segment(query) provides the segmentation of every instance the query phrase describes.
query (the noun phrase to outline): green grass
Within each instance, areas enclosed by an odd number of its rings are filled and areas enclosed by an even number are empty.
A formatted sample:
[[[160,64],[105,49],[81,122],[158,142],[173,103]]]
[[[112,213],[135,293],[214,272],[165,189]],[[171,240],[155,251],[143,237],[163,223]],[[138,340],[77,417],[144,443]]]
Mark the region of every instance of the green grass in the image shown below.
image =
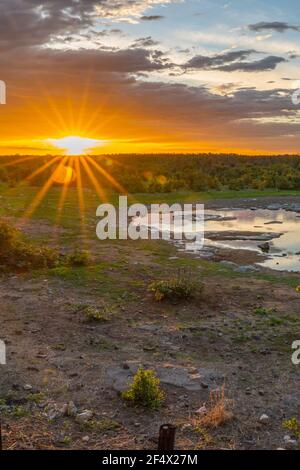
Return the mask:
[[[94,248],[97,258],[96,263],[90,266],[71,267],[71,266],[58,267],[49,271],[50,276],[60,278],[75,285],[82,286],[94,280],[100,292],[109,289],[114,298],[128,295],[128,286],[130,291],[143,285],[139,276],[135,276],[135,267],[128,264],[128,255],[132,256],[132,250],[140,251],[145,256],[159,265],[156,275],[168,273],[170,269],[177,269],[183,267],[189,267],[194,269],[197,276],[202,277],[245,278],[255,278],[275,284],[285,284],[295,288],[299,283],[299,278],[296,274],[280,273],[236,273],[232,269],[210,261],[196,259],[189,255],[178,254],[176,248],[169,243],[164,241],[140,240],[133,242],[129,240],[112,240],[99,242],[96,237],[96,209],[100,202],[98,197],[92,189],[84,189],[86,233],[89,242],[95,242]],[[300,196],[300,191],[279,191],[275,190],[257,191],[241,191],[182,192],[158,194],[139,194],[129,197],[129,203],[134,199],[144,204],[163,202],[171,204],[177,202],[208,201],[218,199],[241,198],[275,196]],[[64,230],[59,235],[59,244],[70,250],[75,248],[82,239],[78,200],[76,188],[69,188],[61,218],[60,225]],[[24,186],[9,188],[2,184],[0,188],[0,216],[13,217],[21,217],[39,191],[38,187]],[[61,187],[52,187],[33,215],[34,220],[45,221],[54,226],[57,216],[57,208],[61,192]],[[32,235],[32,239],[43,240],[48,244],[54,236],[56,231],[43,234],[38,225],[36,230]],[[108,200],[114,204],[118,203],[118,193],[108,193]],[[124,279],[120,286],[113,278],[114,272],[121,273]],[[116,252],[113,257],[113,262],[107,260],[107,253],[111,253],[112,247]],[[174,255],[179,257],[175,260],[168,259]],[[140,268],[140,274],[147,273]],[[131,285],[127,284],[130,277]]]
[[[271,189],[262,191],[254,190],[232,191],[227,190],[223,191],[212,191],[202,192],[182,191],[171,193],[148,193],[150,194],[139,193],[128,196],[129,204],[137,201],[144,204],[159,203],[166,203],[170,204],[178,202],[189,203],[198,201],[203,202],[221,199],[253,198],[266,197],[300,196],[300,191],[290,190],[278,190]],[[12,216],[19,217],[23,215],[33,199],[38,193],[41,188],[30,186],[18,186],[14,188],[9,188],[4,184],[0,184],[0,193],[1,199],[0,216]],[[58,204],[61,193],[61,187],[52,187],[45,198],[37,208],[33,215],[33,219],[43,219],[53,223],[56,221]],[[65,202],[60,223],[64,228],[79,228],[78,224],[80,220],[78,208],[79,206],[77,192],[76,188],[69,188]],[[90,189],[84,189],[84,195],[86,212],[85,216],[87,224],[94,224],[96,220],[95,212],[97,207],[101,202],[95,192]],[[108,201],[115,205],[118,205],[118,193],[107,192]]]

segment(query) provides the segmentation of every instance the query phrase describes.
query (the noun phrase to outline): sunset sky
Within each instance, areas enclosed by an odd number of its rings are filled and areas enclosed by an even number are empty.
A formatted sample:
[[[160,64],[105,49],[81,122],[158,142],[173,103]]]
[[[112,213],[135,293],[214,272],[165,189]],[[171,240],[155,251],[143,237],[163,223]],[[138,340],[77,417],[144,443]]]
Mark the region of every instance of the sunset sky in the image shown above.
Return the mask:
[[[64,148],[72,148],[73,143],[64,139],[73,136],[85,137],[82,147],[91,148],[90,153],[165,152],[199,152],[286,153],[299,152],[300,122],[300,106],[293,104],[291,96],[300,78],[300,3],[295,0],[174,0],[81,0],[0,0],[0,80],[5,81],[7,89],[7,105],[0,105],[0,154],[43,154],[64,152]]]

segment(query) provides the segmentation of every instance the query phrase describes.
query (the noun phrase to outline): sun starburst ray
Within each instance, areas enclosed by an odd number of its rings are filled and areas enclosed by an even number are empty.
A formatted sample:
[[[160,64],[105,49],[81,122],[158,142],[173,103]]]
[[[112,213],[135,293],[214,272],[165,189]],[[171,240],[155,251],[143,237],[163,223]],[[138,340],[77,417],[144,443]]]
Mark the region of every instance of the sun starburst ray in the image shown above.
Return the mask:
[[[86,159],[93,167],[97,169],[98,172],[102,175],[119,191],[124,194],[128,194],[128,192],[119,182],[115,180],[115,178],[111,175],[103,168],[90,157],[88,156],[87,155]]]
[[[77,177],[76,180],[77,193],[78,197],[79,209],[80,225],[82,237],[85,244],[87,244],[87,239],[88,239],[87,235],[86,222],[85,213],[86,215],[85,207],[85,203],[83,191],[82,179],[81,166],[79,158],[73,157],[74,159],[74,164]]]
[[[23,217],[22,223],[25,223],[27,219],[31,217],[34,213],[46,195],[53,184],[55,179],[55,172],[60,170],[60,169],[65,163],[68,158],[69,157],[64,157],[60,162],[56,169],[55,170],[50,176],[38,193],[32,201],[25,213]]]
[[[60,197],[57,208],[57,212],[56,216],[55,225],[58,226],[61,220],[62,214],[63,209],[67,194],[71,180],[69,180],[66,178],[62,186],[61,194]],[[66,161],[65,165],[72,169],[73,172],[73,167],[74,163],[72,158],[70,156]]]
[[[28,176],[26,177],[26,181],[28,182],[35,178],[37,176],[44,172],[44,171],[52,165],[57,161],[61,159],[61,157],[57,156],[59,157],[54,157],[36,170]]]
[[[95,176],[92,171],[88,163],[86,158],[82,158],[81,161],[82,164],[86,172],[100,199],[101,200],[105,202],[107,202],[107,196],[105,192],[101,187]]]
[[[38,158],[35,156],[28,157],[30,156],[22,158],[21,158],[17,160],[11,161],[7,163],[3,163],[2,166],[3,167],[8,167],[16,165],[20,163],[24,163],[28,161],[31,161]],[[14,158],[15,157],[11,158],[14,159]]]

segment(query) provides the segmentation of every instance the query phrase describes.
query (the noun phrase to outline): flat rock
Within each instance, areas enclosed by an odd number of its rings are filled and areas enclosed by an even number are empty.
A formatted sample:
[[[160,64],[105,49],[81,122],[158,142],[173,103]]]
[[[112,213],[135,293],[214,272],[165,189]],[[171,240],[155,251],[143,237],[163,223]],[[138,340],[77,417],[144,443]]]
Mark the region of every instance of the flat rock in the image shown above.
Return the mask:
[[[212,389],[224,383],[224,375],[213,370],[202,368],[198,368],[196,373],[190,373],[187,368],[166,365],[168,366],[153,366],[146,367],[155,370],[155,371],[162,384],[171,385],[193,391],[203,390],[203,384],[206,384],[208,389]],[[133,361],[129,361],[126,363],[126,368],[118,366],[107,370],[107,374],[112,386],[116,391],[120,392],[125,390],[140,366],[140,363]]]
[[[251,265],[244,265],[236,268],[235,271],[241,273],[254,272],[259,270],[259,268],[255,266]]]
[[[272,232],[274,233],[254,232],[250,232],[226,231],[220,232],[207,232],[205,237],[211,240],[218,241],[226,240],[231,241],[239,240],[244,241],[269,241],[276,238],[280,238],[282,235],[282,233]]]

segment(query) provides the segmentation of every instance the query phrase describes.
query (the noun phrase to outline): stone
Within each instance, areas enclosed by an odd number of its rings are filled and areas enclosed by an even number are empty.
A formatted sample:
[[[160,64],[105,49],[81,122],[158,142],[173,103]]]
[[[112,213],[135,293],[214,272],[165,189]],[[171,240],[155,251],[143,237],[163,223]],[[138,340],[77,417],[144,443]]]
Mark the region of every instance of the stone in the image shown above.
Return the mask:
[[[245,266],[240,266],[234,270],[237,271],[235,272],[242,273],[255,272],[259,270],[259,268],[255,266],[251,265],[243,265]]]
[[[90,410],[84,410],[84,411],[78,414],[77,413],[76,419],[75,419],[77,423],[82,424],[86,422],[92,418],[93,416],[93,412]]]
[[[48,406],[47,413],[47,418],[52,421],[60,418],[64,416],[65,416],[66,412],[67,405],[66,404],[62,405],[54,404],[52,404]]]
[[[146,369],[154,369],[162,384],[170,385],[183,388],[192,391],[199,391],[204,388],[210,388],[215,389],[217,385],[222,385],[224,381],[224,375],[209,369],[198,368],[196,373],[191,374],[187,368],[169,365],[154,367],[150,365]],[[127,361],[125,366],[129,368],[124,369],[124,363],[122,367],[108,368],[107,374],[112,384],[112,386],[116,391],[121,392],[127,389],[129,384],[132,380],[134,375],[137,371],[141,364],[137,361]]]
[[[267,424],[268,423],[270,419],[268,415],[266,414],[262,414],[259,419],[259,422],[263,424]]]
[[[266,242],[257,246],[262,250],[263,253],[269,253],[270,249],[270,243],[268,242]]]
[[[229,268],[237,269],[238,267],[238,265],[236,263],[224,260],[223,260],[218,263],[222,266]]]
[[[196,411],[197,414],[203,415],[207,413],[207,409],[205,405],[201,407],[197,410]]]
[[[75,402],[71,401],[67,404],[66,411],[66,415],[70,417],[73,417],[77,415],[77,408],[74,403]]]
[[[25,391],[29,391],[32,390],[33,387],[29,384],[25,384],[23,387],[23,388]]]
[[[83,442],[89,442],[90,439],[89,436],[83,436],[82,439]]]
[[[291,436],[287,435],[284,436],[284,441],[286,446],[288,449],[292,449],[298,447],[299,447],[299,441],[296,440],[291,438]]]

